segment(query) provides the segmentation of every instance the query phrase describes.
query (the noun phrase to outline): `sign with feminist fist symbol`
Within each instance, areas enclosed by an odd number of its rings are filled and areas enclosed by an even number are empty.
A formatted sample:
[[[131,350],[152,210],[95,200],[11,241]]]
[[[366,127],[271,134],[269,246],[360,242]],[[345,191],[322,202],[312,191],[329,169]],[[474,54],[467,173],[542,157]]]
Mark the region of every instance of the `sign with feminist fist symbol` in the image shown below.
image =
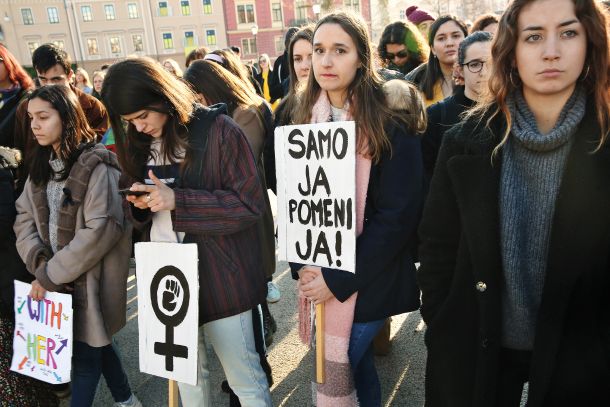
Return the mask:
[[[140,358],[140,371],[190,384],[196,385],[197,379],[198,311],[198,291],[197,248],[196,244],[156,243],[136,243],[136,272],[138,284],[138,311]]]

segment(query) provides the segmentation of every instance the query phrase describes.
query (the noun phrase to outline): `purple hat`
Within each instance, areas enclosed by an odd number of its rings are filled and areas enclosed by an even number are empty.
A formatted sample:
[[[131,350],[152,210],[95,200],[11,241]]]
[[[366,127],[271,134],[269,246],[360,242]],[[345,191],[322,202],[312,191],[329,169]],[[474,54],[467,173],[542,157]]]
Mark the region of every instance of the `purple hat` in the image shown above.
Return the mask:
[[[416,5],[407,8],[406,13],[407,19],[412,23],[416,25],[426,21],[433,21],[436,19],[423,9],[419,9]]]

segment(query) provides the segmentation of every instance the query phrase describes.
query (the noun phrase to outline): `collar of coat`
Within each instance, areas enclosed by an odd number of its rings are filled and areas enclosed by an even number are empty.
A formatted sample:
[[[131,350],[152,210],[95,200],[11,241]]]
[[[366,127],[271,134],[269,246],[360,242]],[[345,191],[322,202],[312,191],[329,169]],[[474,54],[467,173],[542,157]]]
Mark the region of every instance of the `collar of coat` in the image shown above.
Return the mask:
[[[115,154],[106,149],[103,145],[90,143],[79,146],[81,152],[77,160],[72,167],[63,189],[62,202],[58,217],[57,245],[59,250],[64,247],[74,238],[77,219],[76,214],[85,198],[91,174],[98,164],[104,164],[119,169],[118,161]],[[33,202],[37,212],[40,226],[39,234],[43,242],[47,247],[51,247],[49,235],[49,210],[46,183],[42,185],[37,185],[31,184]]]

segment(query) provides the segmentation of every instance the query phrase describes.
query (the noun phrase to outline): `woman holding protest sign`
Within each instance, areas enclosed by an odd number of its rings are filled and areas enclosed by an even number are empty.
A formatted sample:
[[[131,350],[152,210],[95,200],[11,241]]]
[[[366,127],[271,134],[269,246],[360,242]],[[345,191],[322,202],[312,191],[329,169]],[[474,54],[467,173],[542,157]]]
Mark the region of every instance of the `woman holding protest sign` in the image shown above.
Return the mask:
[[[37,89],[28,98],[27,112],[32,130],[37,142],[32,155],[29,176],[22,194],[16,203],[17,215],[14,227],[17,240],[17,249],[29,272],[35,276],[29,296],[38,301],[43,300],[47,291],[67,291],[73,293],[74,327],[72,390],[71,406],[91,406],[100,376],[104,375],[113,397],[119,406],[142,406],[131,390],[111,337],[125,325],[126,284],[131,246],[131,228],[124,215],[120,196],[117,191],[120,172],[116,156],[94,141],[96,136],[89,126],[75,94],[66,86],[52,85]]]
[[[335,340],[325,344],[325,359],[336,363],[325,363],[326,377],[333,377],[333,385],[318,386],[318,406],[350,402],[356,394],[360,405],[373,407],[381,404],[380,386],[374,364],[372,341],[387,317],[416,309],[419,305],[419,291],[415,279],[415,269],[411,254],[423,196],[423,168],[419,134],[425,129],[425,117],[422,100],[415,88],[402,80],[388,81],[385,86],[375,70],[367,27],[360,17],[348,12],[337,12],[325,16],[317,23],[313,37],[312,74],[301,97],[301,108],[295,112],[294,123],[303,123],[352,120],[356,123],[356,218],[357,242],[355,274],[340,270],[291,263],[294,277],[299,279],[299,291],[311,302],[325,305],[325,325],[334,329]],[[355,393],[351,383],[355,383]]]
[[[492,50],[494,65],[490,78],[490,91],[464,121],[446,133],[440,150],[420,228],[420,267],[418,276],[422,292],[421,314],[428,326],[425,338],[428,352],[426,379],[426,404],[430,406],[520,406],[525,385],[528,381],[527,406],[610,405],[607,384],[610,380],[610,219],[607,204],[610,200],[610,150],[608,143],[610,124],[610,92],[608,16],[595,0],[513,0],[502,16]]]
[[[268,383],[255,348],[251,309],[266,300],[265,272],[261,259],[261,249],[256,225],[265,210],[264,191],[257,175],[256,164],[246,138],[241,130],[226,114],[225,105],[208,108],[198,104],[195,93],[150,58],[137,58],[123,61],[111,66],[105,79],[102,97],[109,110],[112,126],[117,134],[117,150],[124,173],[124,181],[135,192],[145,192],[144,196],[127,195],[130,209],[129,213],[136,225],[144,229],[144,237],[156,242],[197,243],[199,260],[199,317],[198,386],[179,383],[182,402],[186,406],[211,406],[206,336],[210,341],[219,358],[230,385],[243,406],[271,406],[271,398]]]

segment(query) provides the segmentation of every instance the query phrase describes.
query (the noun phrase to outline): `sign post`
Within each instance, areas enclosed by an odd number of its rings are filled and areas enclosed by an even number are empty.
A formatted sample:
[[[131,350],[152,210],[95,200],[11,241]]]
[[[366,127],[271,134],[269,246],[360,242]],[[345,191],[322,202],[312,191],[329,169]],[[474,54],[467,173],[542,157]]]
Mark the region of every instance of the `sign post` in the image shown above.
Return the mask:
[[[355,273],[356,234],[355,217],[355,182],[356,138],[354,122],[329,122],[324,123],[278,127],[275,131],[276,173],[277,179],[278,258],[286,261],[344,270]],[[321,384],[324,380],[323,362],[324,358],[324,309],[322,304],[316,307],[316,380]]]

